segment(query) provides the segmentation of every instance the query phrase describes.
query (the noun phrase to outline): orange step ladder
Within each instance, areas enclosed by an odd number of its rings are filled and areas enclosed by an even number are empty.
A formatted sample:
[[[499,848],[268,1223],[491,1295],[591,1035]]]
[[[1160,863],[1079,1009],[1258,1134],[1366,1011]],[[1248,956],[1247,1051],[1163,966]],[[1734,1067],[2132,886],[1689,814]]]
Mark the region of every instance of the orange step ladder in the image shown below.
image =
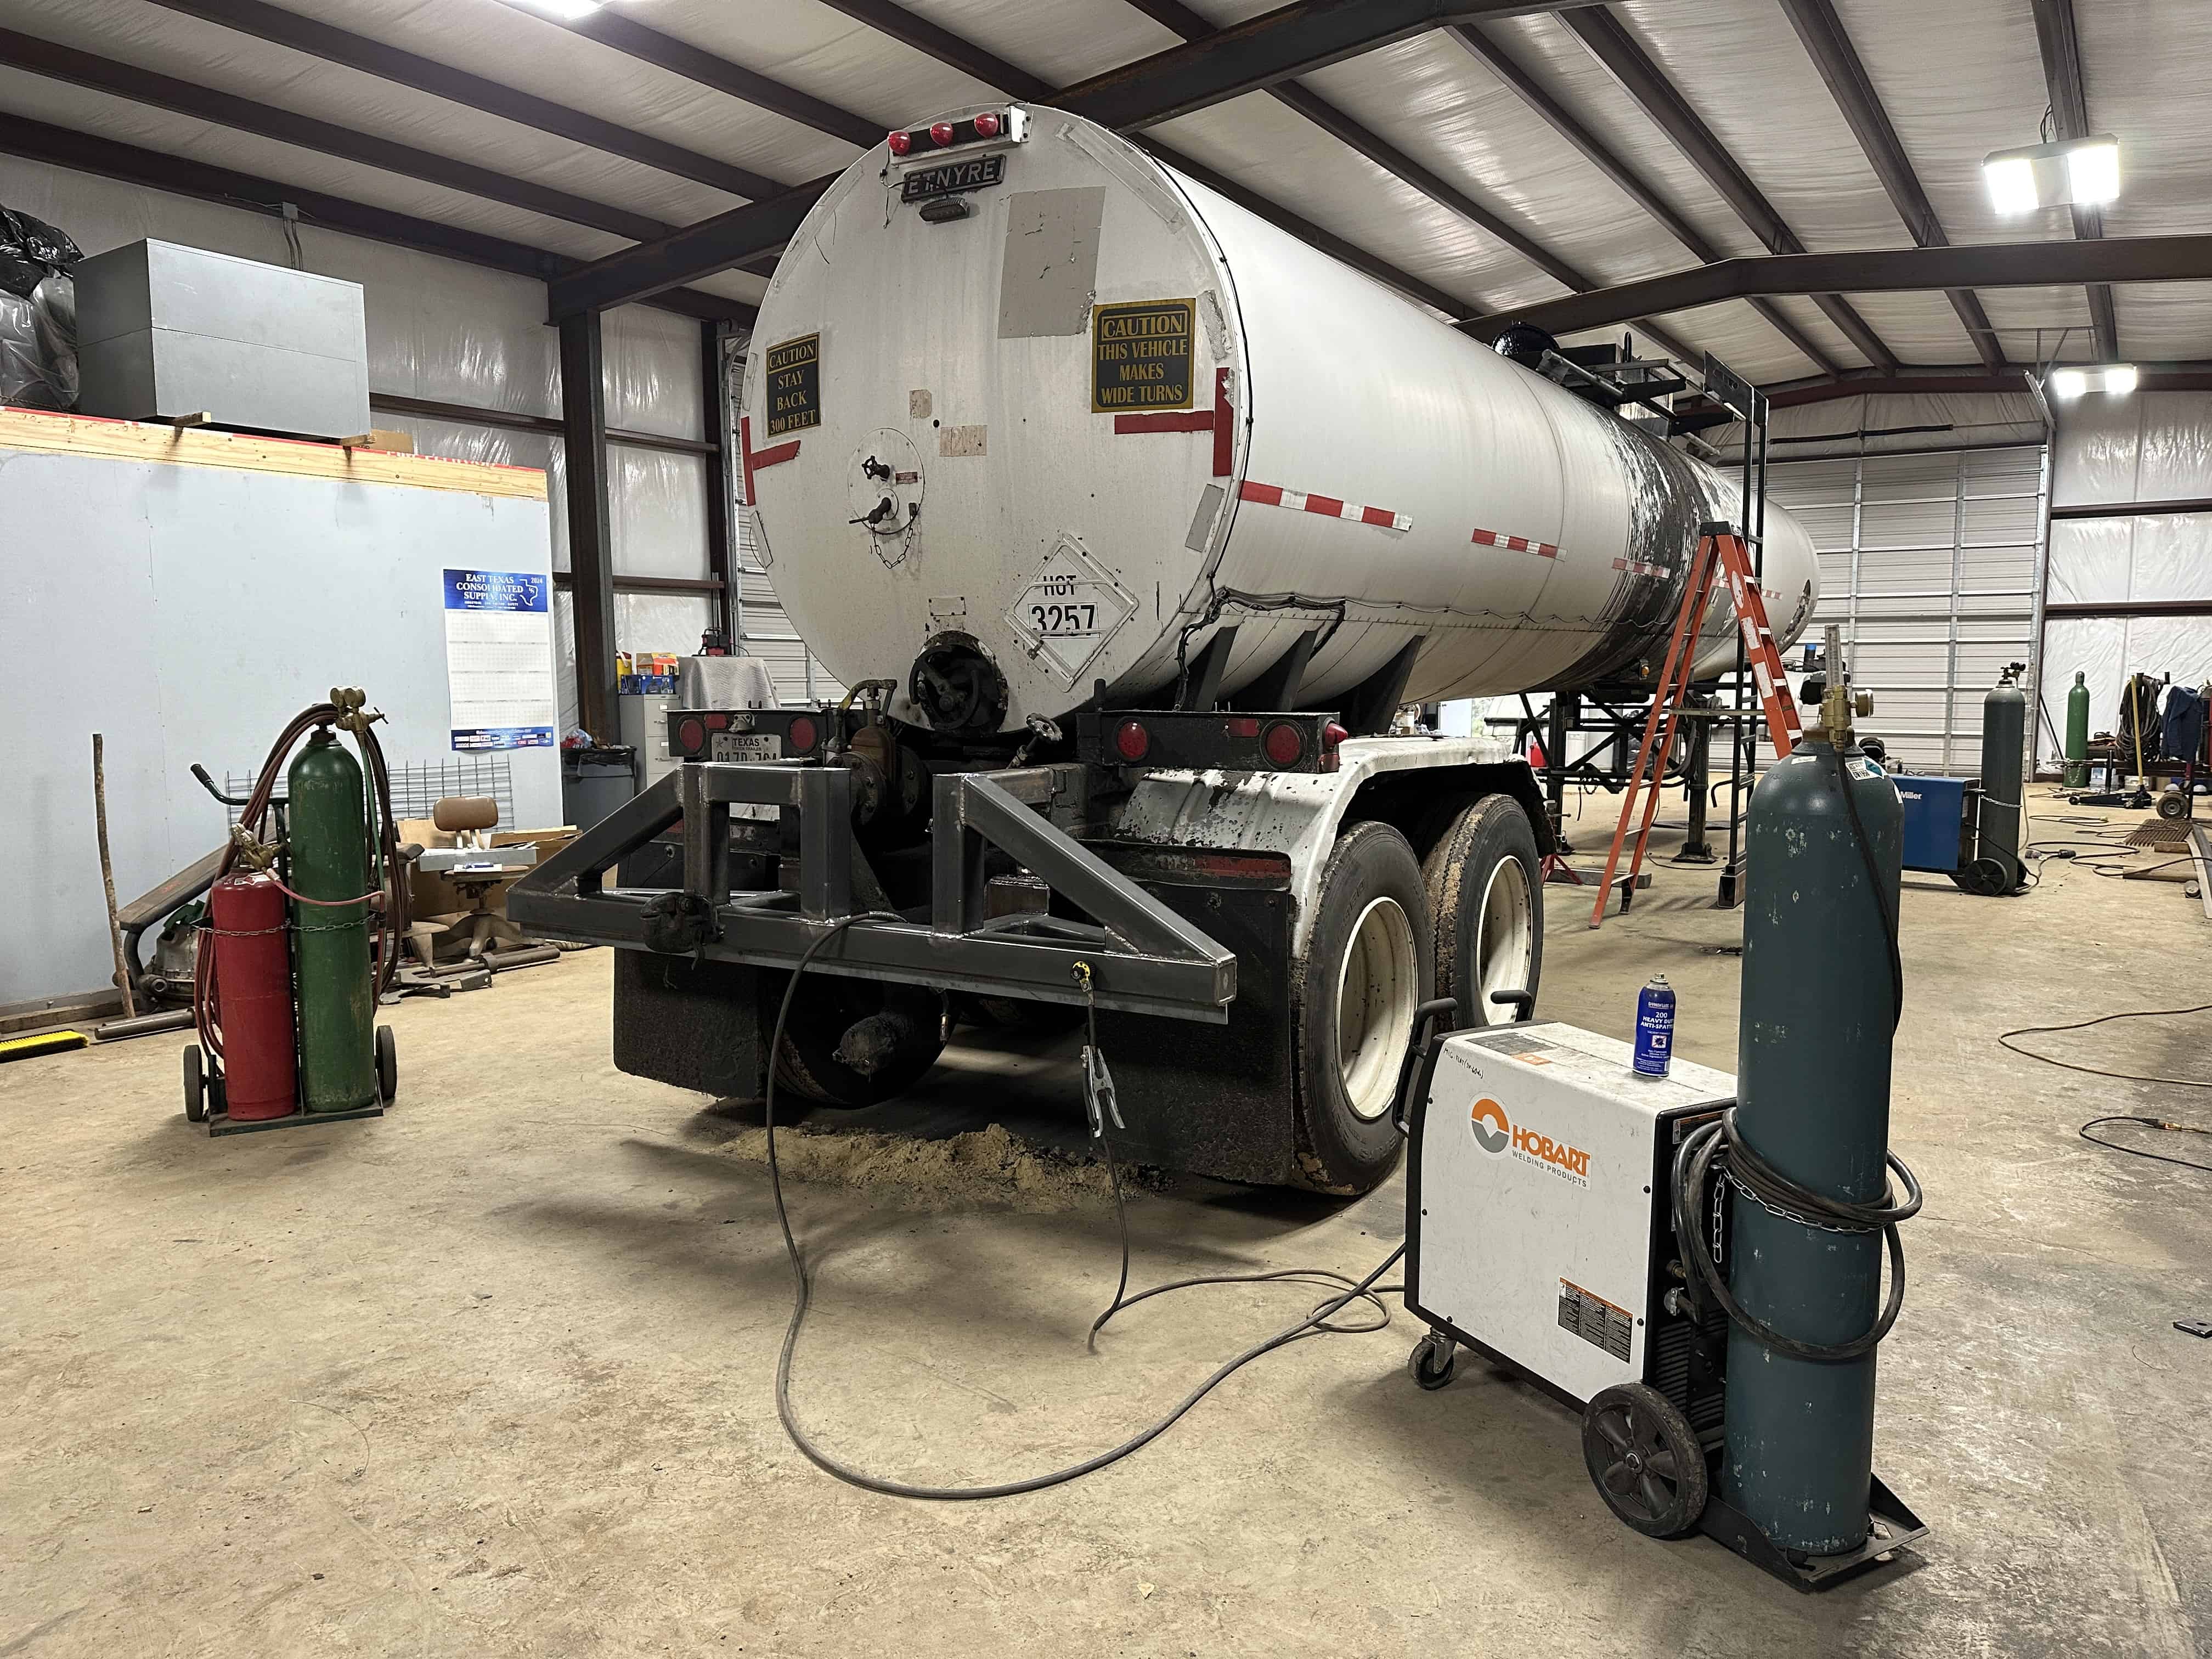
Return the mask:
[[[1759,587],[1751,571],[1747,544],[1732,526],[1716,523],[1705,526],[1683,595],[1664,668],[1655,691],[1642,742],[1589,925],[1593,930],[1601,926],[1633,818],[1640,812],[1629,870],[1621,894],[1621,909],[1627,910],[1637,885],[1692,676],[1698,647],[1717,574],[1726,585],[1778,759],[1790,755],[1802,732]]]

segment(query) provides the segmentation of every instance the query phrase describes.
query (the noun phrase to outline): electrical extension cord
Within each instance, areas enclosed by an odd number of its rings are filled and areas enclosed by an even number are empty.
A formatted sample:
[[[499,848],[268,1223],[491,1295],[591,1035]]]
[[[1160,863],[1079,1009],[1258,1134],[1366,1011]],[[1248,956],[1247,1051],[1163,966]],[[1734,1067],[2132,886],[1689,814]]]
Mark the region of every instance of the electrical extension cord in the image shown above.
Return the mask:
[[[879,1494],[929,1501],[969,1501],[1013,1496],[1065,1484],[1126,1458],[1162,1435],[1231,1374],[1261,1356],[1304,1338],[1320,1334],[1372,1333],[1389,1326],[1390,1315],[1377,1280],[1405,1255],[1402,1243],[1359,1281],[1323,1269],[1291,1269],[1249,1274],[1200,1277],[1155,1286],[1133,1297],[1126,1295],[1129,1261],[1126,1202],[1103,1121],[1096,1119],[1121,1229],[1121,1279],[1114,1300],[1091,1328],[1091,1338],[1118,1313],[1154,1296],[1194,1285],[1292,1280],[1332,1283],[1347,1287],[1316,1306],[1307,1316],[1222,1363],[1161,1419],[1114,1447],[1053,1471],[1007,1481],[957,1487],[912,1484],[875,1475],[841,1460],[812,1441],[799,1424],[789,1391],[792,1364],[811,1299],[811,1285],[783,1193],[775,1138],[776,1063],[793,997],[805,971],[824,948],[854,926],[868,921],[902,921],[896,913],[874,910],[842,918],[814,941],[793,969],[780,1005],[771,1038],[764,1115],[773,1201],[793,1280],[793,1310],[779,1355],[774,1390],[779,1419],[789,1439],[809,1461],[839,1480]],[[1330,1322],[1347,1305],[1364,1299],[1376,1310],[1373,1322],[1347,1326]]]

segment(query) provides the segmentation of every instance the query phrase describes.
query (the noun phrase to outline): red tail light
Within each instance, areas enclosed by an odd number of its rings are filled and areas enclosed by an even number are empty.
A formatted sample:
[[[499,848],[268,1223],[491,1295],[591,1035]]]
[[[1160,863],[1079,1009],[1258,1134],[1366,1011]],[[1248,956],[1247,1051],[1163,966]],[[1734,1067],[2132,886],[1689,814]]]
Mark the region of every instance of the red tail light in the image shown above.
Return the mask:
[[[792,753],[802,754],[812,751],[818,739],[818,730],[812,718],[801,715],[793,719],[787,728],[788,744]]]
[[[904,156],[910,153],[912,147],[911,135],[903,131],[893,131],[887,135],[886,143],[890,153],[895,156]]]
[[[679,745],[687,755],[696,754],[705,746],[706,733],[703,723],[696,718],[686,718],[678,724],[677,735]]]
[[[1276,721],[1268,725],[1261,738],[1263,750],[1270,762],[1279,768],[1296,765],[1304,756],[1304,739],[1297,726],[1289,721]]]
[[[951,123],[940,121],[934,124],[929,129],[931,137],[935,144],[939,147],[948,146],[953,142],[955,129]]]
[[[1115,750],[1124,762],[1133,763],[1142,761],[1150,748],[1150,734],[1141,722],[1133,720],[1124,720],[1116,729],[1114,737]]]
[[[1000,117],[994,113],[987,112],[975,116],[973,124],[978,137],[986,139],[996,137],[1001,130],[1002,124]]]

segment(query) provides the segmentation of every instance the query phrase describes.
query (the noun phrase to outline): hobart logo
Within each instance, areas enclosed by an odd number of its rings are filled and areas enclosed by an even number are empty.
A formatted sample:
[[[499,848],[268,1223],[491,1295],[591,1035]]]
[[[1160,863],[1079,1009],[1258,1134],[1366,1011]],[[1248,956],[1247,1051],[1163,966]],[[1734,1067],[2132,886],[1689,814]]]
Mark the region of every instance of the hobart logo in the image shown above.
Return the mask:
[[[1510,1125],[1501,1106],[1495,1101],[1486,1097],[1479,1100],[1472,1110],[1472,1127],[1474,1136],[1484,1151],[1493,1154],[1504,1152],[1509,1144]]]
[[[1479,1146],[1489,1155],[1510,1154],[1524,1162],[1544,1165],[1562,1177],[1587,1186],[1592,1155],[1586,1150],[1557,1141],[1529,1127],[1512,1125],[1500,1103],[1485,1097],[1477,1100],[1471,1111],[1470,1127]]]

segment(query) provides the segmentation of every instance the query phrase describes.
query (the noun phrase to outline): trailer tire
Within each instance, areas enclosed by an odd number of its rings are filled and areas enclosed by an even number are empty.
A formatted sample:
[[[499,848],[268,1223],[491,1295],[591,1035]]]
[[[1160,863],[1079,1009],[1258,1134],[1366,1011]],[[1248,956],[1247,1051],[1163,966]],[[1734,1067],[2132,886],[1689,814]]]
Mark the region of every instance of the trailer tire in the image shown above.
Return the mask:
[[[848,1108],[872,1106],[893,1098],[912,1087],[933,1066],[943,1048],[941,1001],[939,994],[920,988],[842,976],[811,975],[793,999],[775,1060],[779,1085],[813,1102]],[[773,1030],[774,1010],[780,1004],[788,978],[781,974],[763,975],[764,1034]]]
[[[1395,1167],[1402,1141],[1390,1112],[1401,1058],[1412,1037],[1414,1009],[1433,994],[1434,955],[1428,900],[1419,863],[1404,836],[1389,824],[1369,820],[1352,826],[1337,842],[1321,878],[1307,951],[1293,969],[1294,1072],[1298,1148],[1294,1183],[1316,1191],[1353,1196],[1376,1187]]]
[[[1422,866],[1436,934],[1435,996],[1459,998],[1461,1027],[1470,1029],[1504,1024],[1521,1016],[1512,1008],[1490,1003],[1489,993],[1508,989],[1539,990],[1543,951],[1542,867],[1533,829],[1523,807],[1509,794],[1480,796],[1460,811],[1432,846]]]

